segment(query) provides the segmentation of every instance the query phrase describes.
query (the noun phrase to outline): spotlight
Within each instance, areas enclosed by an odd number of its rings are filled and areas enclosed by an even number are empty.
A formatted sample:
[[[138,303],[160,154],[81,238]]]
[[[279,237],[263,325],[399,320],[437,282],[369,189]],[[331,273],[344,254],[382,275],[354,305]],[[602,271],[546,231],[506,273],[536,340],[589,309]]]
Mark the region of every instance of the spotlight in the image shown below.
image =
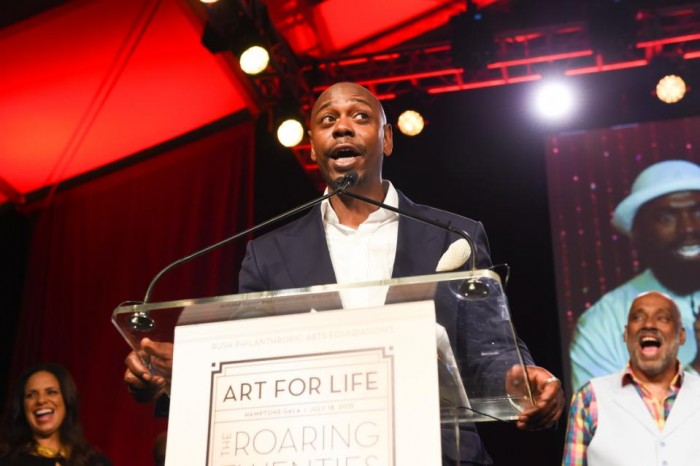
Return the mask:
[[[415,136],[421,133],[424,128],[425,123],[421,114],[413,110],[406,110],[398,117],[398,127],[402,134],[409,136]]]
[[[575,104],[575,98],[573,90],[567,85],[560,81],[554,81],[550,82],[542,83],[535,93],[534,100],[535,109],[543,117],[550,120],[563,119],[571,113]]]
[[[248,74],[253,75],[259,74],[267,68],[270,59],[268,51],[264,48],[258,45],[254,45],[245,50],[240,56],[239,63],[243,71]]]
[[[684,80],[679,76],[671,74],[663,77],[659,80],[656,86],[656,96],[663,102],[669,104],[675,103],[683,99],[687,89]]]
[[[277,129],[277,137],[279,142],[286,147],[293,147],[297,145],[302,141],[304,134],[304,129],[299,120],[291,118],[282,122]]]
[[[202,36],[202,44],[213,53],[225,51],[230,51],[239,58],[239,63],[243,71],[248,74],[257,74],[266,69],[270,60],[269,52],[264,48],[267,42],[251,17],[238,2],[220,2],[209,5],[207,9],[208,18]]]

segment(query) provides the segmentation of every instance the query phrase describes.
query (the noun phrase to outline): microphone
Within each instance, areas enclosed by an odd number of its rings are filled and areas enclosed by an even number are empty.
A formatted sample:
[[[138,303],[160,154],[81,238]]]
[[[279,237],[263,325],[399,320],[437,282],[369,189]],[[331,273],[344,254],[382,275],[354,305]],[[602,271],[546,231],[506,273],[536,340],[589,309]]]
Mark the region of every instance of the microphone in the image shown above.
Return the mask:
[[[357,182],[358,177],[357,173],[353,171],[335,179],[330,184],[335,190],[324,195],[269,219],[261,223],[193,253],[171,263],[158,272],[149,284],[142,302],[133,301],[127,302],[132,305],[149,303],[153,289],[163,276],[175,268],[213,250],[272,224],[294,215],[341,193]],[[154,328],[155,322],[146,311],[135,311],[128,319],[128,323],[133,330],[141,332],[148,332]],[[147,362],[142,360],[145,366],[151,369],[151,365]]]
[[[335,189],[336,192],[342,192],[346,189],[356,184],[358,179],[358,174],[354,171],[350,171],[344,175],[333,180],[331,187]]]
[[[352,171],[344,175],[333,180],[332,183],[334,190],[320,197],[278,215],[250,228],[236,234],[175,261],[171,263],[164,268],[153,278],[148,287],[142,304],[149,303],[153,289],[163,276],[173,269],[200,256],[242,237],[289,217],[320,203],[325,200],[347,191],[346,190],[357,182],[358,176],[356,172]]]
[[[461,236],[465,242],[459,240],[451,245],[440,260],[436,271],[453,270],[466,262],[466,255],[470,260],[470,271],[477,271],[477,251],[472,238],[463,230],[451,226],[447,224],[393,207],[347,190],[357,180],[358,176],[356,172],[350,171],[344,177],[354,180],[352,184],[348,184],[346,187],[338,186],[335,192],[396,213],[420,222],[425,223]],[[459,292],[462,298],[469,301],[475,301],[483,299],[489,295],[490,291],[488,285],[476,277],[468,278],[460,287]],[[463,256],[464,260],[455,266],[458,261]]]

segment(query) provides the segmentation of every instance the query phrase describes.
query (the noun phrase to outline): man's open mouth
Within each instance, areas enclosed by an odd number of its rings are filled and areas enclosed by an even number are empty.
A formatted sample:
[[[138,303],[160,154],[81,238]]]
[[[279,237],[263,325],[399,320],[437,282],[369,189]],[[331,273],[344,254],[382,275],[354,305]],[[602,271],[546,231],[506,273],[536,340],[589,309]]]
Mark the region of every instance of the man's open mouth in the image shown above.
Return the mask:
[[[658,337],[649,335],[645,335],[639,339],[639,343],[643,354],[649,356],[653,356],[657,354],[661,346],[661,341]]]
[[[354,149],[350,148],[345,148],[334,151],[330,154],[330,158],[336,160],[344,158],[349,158],[359,156],[359,152]]]

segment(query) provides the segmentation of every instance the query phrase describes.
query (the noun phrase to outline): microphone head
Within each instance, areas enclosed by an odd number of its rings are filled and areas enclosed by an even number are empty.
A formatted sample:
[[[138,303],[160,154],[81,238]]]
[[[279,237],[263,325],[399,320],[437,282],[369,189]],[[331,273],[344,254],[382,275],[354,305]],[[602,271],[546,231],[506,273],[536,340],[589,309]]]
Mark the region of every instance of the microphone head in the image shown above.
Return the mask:
[[[336,178],[333,182],[334,186],[333,187],[338,190],[343,190],[354,185],[358,179],[358,175],[356,171],[349,171],[343,176]]]
[[[355,171],[349,171],[344,177],[349,184],[349,186],[352,186],[356,184],[358,180],[359,176],[357,172]]]

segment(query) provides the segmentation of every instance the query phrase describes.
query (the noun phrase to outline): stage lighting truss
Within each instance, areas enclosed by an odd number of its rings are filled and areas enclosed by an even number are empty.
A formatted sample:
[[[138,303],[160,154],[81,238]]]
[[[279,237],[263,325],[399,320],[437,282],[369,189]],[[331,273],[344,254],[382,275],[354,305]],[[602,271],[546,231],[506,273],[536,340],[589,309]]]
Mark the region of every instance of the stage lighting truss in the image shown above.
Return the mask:
[[[314,92],[318,93],[336,81],[353,81],[369,87],[381,100],[392,100],[418,89],[428,94],[436,94],[538,81],[543,79],[543,68],[557,68],[565,76],[584,75],[631,68],[644,68],[656,57],[662,55],[675,55],[681,62],[700,58],[700,4],[640,10],[635,15],[636,25],[635,42],[626,48],[628,55],[608,54],[593,50],[588,24],[582,21],[524,30],[494,32],[496,55],[482,69],[466,69],[455,64],[452,52],[452,45],[449,41],[399,48],[382,53],[344,56],[323,60],[302,68],[306,80],[312,84]],[[322,185],[316,165],[310,160],[309,146],[299,145],[294,148],[295,156],[310,176]]]
[[[638,10],[634,18],[636,27],[634,43],[627,47],[618,47],[618,54],[603,53],[598,39],[592,39],[590,25],[584,21],[513,31],[494,31],[495,54],[480,67],[466,68],[455,62],[451,41],[413,45],[375,54],[355,54],[319,59],[304,63],[297,59],[280,33],[273,27],[261,0],[220,0],[216,3],[241,4],[269,45],[270,67],[256,76],[243,75],[254,108],[253,113],[269,110],[283,97],[291,95],[300,102],[302,111],[309,111],[313,96],[337,81],[353,81],[368,87],[382,100],[395,99],[417,89],[429,95],[537,81],[543,78],[543,68],[555,68],[567,76],[584,75],[631,68],[644,68],[659,55],[674,55],[683,62],[700,58],[700,3]],[[309,145],[302,142],[292,148],[294,155],[312,178],[322,185],[316,164],[310,158]]]
[[[560,24],[525,30],[493,32],[496,54],[483,68],[468,69],[454,62],[452,51],[452,43],[448,41],[395,49],[388,52],[340,57],[320,61],[311,66],[301,68],[316,93],[339,80],[358,82],[368,87],[383,99],[392,99],[402,95],[410,88],[418,88],[429,94],[436,94],[535,81],[542,79],[541,67],[555,65],[566,77],[647,66],[654,57],[663,54],[680,54],[680,60],[692,60],[700,57],[700,4],[691,5],[641,10],[635,16],[636,25],[635,40],[626,50],[626,54],[605,54],[593,48],[592,41],[589,25],[585,21]]]

